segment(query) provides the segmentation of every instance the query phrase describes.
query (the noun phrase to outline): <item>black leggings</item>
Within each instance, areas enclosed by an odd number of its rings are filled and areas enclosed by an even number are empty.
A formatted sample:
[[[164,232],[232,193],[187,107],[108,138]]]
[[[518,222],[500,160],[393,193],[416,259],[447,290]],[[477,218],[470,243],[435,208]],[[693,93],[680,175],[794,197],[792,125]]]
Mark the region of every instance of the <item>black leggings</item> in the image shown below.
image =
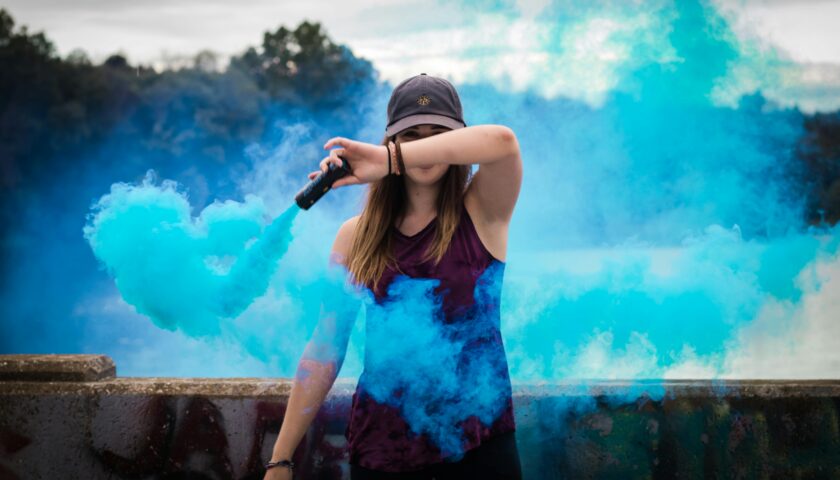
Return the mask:
[[[351,480],[389,480],[393,479],[416,480],[442,480],[472,478],[507,480],[521,480],[521,467],[515,439],[515,430],[495,437],[468,451],[460,461],[438,463],[416,472],[404,472],[396,473],[371,470],[351,463]]]

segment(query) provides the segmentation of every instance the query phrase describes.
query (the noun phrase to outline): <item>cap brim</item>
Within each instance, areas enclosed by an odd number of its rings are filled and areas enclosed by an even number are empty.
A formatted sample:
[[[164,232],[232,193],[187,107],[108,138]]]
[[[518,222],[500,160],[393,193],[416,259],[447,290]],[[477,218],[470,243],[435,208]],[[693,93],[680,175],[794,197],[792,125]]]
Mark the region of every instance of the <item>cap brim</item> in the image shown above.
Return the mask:
[[[416,114],[405,117],[399,120],[386,128],[385,135],[390,137],[409,127],[425,124],[431,124],[444,126],[453,129],[464,128],[466,124],[447,116],[435,114]]]

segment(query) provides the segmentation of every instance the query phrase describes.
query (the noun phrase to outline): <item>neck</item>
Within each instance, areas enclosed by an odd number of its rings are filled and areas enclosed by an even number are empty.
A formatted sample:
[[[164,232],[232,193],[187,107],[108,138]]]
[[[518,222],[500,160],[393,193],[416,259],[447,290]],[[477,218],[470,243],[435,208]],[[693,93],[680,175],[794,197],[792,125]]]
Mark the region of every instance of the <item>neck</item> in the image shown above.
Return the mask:
[[[433,185],[419,185],[406,178],[405,186],[407,199],[406,208],[404,215],[406,217],[410,216],[414,217],[429,218],[434,217],[437,213],[437,200],[441,187],[441,182],[438,182]]]

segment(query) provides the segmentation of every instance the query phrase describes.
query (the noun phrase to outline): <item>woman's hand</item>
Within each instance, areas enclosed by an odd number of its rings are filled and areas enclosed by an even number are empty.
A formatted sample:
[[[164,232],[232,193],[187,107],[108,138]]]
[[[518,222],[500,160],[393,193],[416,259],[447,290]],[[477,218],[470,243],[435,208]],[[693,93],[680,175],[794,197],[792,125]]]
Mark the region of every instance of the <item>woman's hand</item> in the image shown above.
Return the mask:
[[[292,480],[292,471],[285,467],[276,467],[266,470],[264,480]]]
[[[341,137],[334,137],[324,144],[324,149],[327,150],[334,146],[340,146],[341,148],[331,150],[328,157],[324,158],[320,163],[320,171],[311,172],[308,176],[310,180],[322,172],[326,172],[330,163],[339,166],[344,164],[338,156],[344,157],[350,165],[352,173],[334,182],[332,188],[350,185],[368,183],[381,179],[388,175],[388,165],[389,157],[387,145],[377,145],[356,141]]]

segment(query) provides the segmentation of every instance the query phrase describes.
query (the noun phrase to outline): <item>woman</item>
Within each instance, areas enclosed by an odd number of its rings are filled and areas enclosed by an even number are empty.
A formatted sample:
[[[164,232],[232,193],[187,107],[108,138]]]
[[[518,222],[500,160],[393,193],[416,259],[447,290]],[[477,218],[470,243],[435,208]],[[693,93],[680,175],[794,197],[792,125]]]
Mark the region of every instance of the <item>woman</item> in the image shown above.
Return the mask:
[[[511,129],[498,125],[465,126],[458,94],[447,80],[421,74],[403,81],[395,88],[388,105],[388,126],[381,146],[338,137],[329,140],[323,148],[338,147],[319,163],[322,171],[347,159],[353,173],[335,182],[334,187],[370,183],[363,213],[346,221],[339,229],[331,252],[331,262],[343,266],[356,284],[369,288],[379,303],[385,303],[390,295],[388,288],[398,278],[438,279],[442,326],[457,337],[465,353],[472,344],[497,370],[471,372],[496,384],[492,417],[473,415],[458,422],[462,455],[449,455],[427,435],[420,435],[401,414],[400,404],[377,398],[365,389],[369,369],[367,351],[378,348],[370,342],[369,325],[365,368],[355,394],[347,431],[352,479],[401,478],[521,478],[515,431],[507,365],[498,328],[499,283],[482,281],[492,273],[500,279],[505,263],[508,227],[521,185],[522,163],[517,140]],[[291,479],[288,462],[335,379],[343,361],[354,315],[325,316],[314,335],[322,338],[309,344],[302,358],[271,460],[281,465],[268,468],[265,479]],[[464,385],[465,398],[470,398],[470,388],[485,388],[468,381]],[[479,164],[477,172],[470,177],[470,164]],[[458,362],[471,362],[472,357],[459,357]],[[324,344],[338,345],[325,353]],[[470,371],[460,363],[458,371]],[[309,173],[310,180],[321,172]],[[477,317],[488,321],[476,324]]]

